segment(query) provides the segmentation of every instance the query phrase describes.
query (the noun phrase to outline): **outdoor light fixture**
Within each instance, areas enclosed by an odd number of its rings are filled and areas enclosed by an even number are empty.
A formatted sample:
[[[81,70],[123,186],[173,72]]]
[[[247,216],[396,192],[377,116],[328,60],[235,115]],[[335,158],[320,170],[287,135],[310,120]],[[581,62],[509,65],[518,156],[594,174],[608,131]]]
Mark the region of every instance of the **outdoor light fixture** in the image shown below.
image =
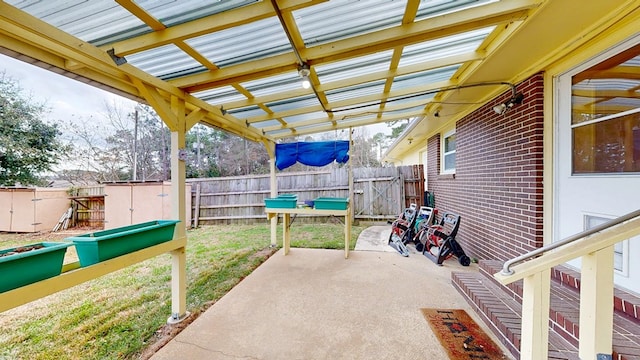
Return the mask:
[[[494,112],[499,115],[501,115],[505,113],[507,109],[507,105],[504,103],[502,104],[500,104],[493,107]]]
[[[504,114],[507,110],[513,107],[517,104],[523,103],[522,102],[524,97],[522,93],[517,93],[512,96],[507,102],[494,106],[493,109],[496,114],[500,115]]]
[[[304,89],[308,89],[311,87],[311,83],[309,78],[310,72],[309,66],[306,63],[299,67],[298,72],[299,75],[302,79],[302,86]]]

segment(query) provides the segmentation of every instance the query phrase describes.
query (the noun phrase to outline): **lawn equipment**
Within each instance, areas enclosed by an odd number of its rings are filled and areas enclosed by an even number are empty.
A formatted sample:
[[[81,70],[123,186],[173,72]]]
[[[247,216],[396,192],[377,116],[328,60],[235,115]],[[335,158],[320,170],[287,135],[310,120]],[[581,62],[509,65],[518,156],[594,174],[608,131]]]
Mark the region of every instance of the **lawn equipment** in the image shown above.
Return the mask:
[[[418,211],[415,204],[411,204],[409,208],[406,208],[392,224],[392,230],[389,239],[389,245],[398,251],[402,256],[408,256],[409,254],[406,244],[410,242],[417,242],[419,233],[426,227],[427,227],[432,223],[435,212],[434,209],[427,207],[421,207]]]
[[[465,253],[461,246],[455,239],[460,223],[460,216],[449,212],[445,212],[439,224],[433,225],[422,230],[418,235],[418,241],[421,245],[416,245],[424,255],[435,263],[441,266],[443,262],[453,256],[457,257],[460,264],[464,266],[469,266],[470,262],[470,258]]]
[[[425,231],[431,226],[433,225],[433,222],[438,212],[438,210],[431,207],[421,206],[417,216],[414,227],[414,231],[412,240],[415,244],[417,252],[422,252],[424,247],[422,243],[419,240],[423,233]]]
[[[414,228],[417,213],[416,208],[416,204],[410,204],[410,207],[406,208],[392,224],[392,227],[388,244],[401,254],[402,256],[409,257],[409,252],[405,245],[408,241],[413,239],[413,226]]]

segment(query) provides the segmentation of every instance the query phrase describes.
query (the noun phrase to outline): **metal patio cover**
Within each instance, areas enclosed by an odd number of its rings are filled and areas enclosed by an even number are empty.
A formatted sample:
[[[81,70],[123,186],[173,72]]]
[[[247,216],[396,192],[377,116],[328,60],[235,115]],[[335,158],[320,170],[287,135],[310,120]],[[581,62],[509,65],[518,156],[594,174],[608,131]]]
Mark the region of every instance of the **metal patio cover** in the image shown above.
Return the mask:
[[[408,0],[273,0],[267,1],[245,0],[56,0],[38,1],[0,0],[0,52],[138,101],[151,104],[165,121],[176,99],[184,100],[188,128],[199,121],[255,141],[267,141],[402,119],[432,119],[437,124],[436,114],[446,118],[463,113],[510,87],[503,85],[467,88],[470,84],[512,81],[523,76],[535,59],[508,61],[497,52],[516,46],[509,42],[540,13],[551,4],[569,9],[572,2],[565,0],[432,0],[428,1]],[[520,44],[511,52],[515,58],[527,49],[540,52],[557,45],[544,37],[539,44]],[[581,25],[576,20],[561,31],[556,29],[560,41],[572,37]],[[584,21],[599,13],[596,5],[585,11]],[[311,87],[303,89],[301,76],[307,69]],[[548,21],[556,21],[564,15],[557,14]]]

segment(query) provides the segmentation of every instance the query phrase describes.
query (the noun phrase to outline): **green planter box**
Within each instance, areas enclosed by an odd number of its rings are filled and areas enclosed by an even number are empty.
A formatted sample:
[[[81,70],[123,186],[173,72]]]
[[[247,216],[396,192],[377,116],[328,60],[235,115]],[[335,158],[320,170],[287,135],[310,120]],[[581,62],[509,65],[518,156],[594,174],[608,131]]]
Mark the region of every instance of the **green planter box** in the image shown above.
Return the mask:
[[[339,198],[319,197],[314,200],[314,208],[324,210],[346,210],[348,205],[349,198]]]
[[[178,220],[157,220],[86,234],[74,237],[66,238],[75,244],[81,267],[89,266],[99,262],[113,258],[168,241],[173,239],[174,231]]]
[[[264,199],[266,208],[296,208],[297,202],[297,197],[289,196],[284,196],[286,197],[266,198]]]
[[[288,199],[296,199],[297,201],[297,195],[295,194],[279,194],[278,193],[277,198]]]
[[[60,275],[62,269],[64,257],[67,249],[72,243],[48,242],[42,242],[40,243],[27,245],[22,247],[0,250],[0,255],[7,254],[23,248],[34,246],[42,246],[41,248],[4,256],[0,256],[0,274],[2,274],[0,282],[0,292],[4,292],[52,277]]]

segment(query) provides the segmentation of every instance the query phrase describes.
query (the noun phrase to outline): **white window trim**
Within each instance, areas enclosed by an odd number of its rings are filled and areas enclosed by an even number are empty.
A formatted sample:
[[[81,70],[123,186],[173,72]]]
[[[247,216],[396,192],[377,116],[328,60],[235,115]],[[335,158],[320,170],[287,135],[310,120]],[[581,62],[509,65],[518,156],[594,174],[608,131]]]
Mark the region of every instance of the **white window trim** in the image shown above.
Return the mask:
[[[626,239],[619,242],[621,245],[622,250],[621,255],[621,260],[622,269],[614,268],[614,273],[625,277],[629,276],[629,239]],[[583,225],[584,230],[589,230],[588,225],[589,218],[601,220],[601,223],[615,218],[615,216],[590,212],[583,212]]]
[[[451,152],[445,153],[444,148],[445,150],[445,139],[450,136],[456,134],[456,130],[455,125],[454,127],[442,133],[440,144],[440,174],[455,174],[456,170],[455,167],[452,169],[445,169],[445,155],[451,154],[455,154],[457,150],[457,138],[456,141],[456,150]]]

